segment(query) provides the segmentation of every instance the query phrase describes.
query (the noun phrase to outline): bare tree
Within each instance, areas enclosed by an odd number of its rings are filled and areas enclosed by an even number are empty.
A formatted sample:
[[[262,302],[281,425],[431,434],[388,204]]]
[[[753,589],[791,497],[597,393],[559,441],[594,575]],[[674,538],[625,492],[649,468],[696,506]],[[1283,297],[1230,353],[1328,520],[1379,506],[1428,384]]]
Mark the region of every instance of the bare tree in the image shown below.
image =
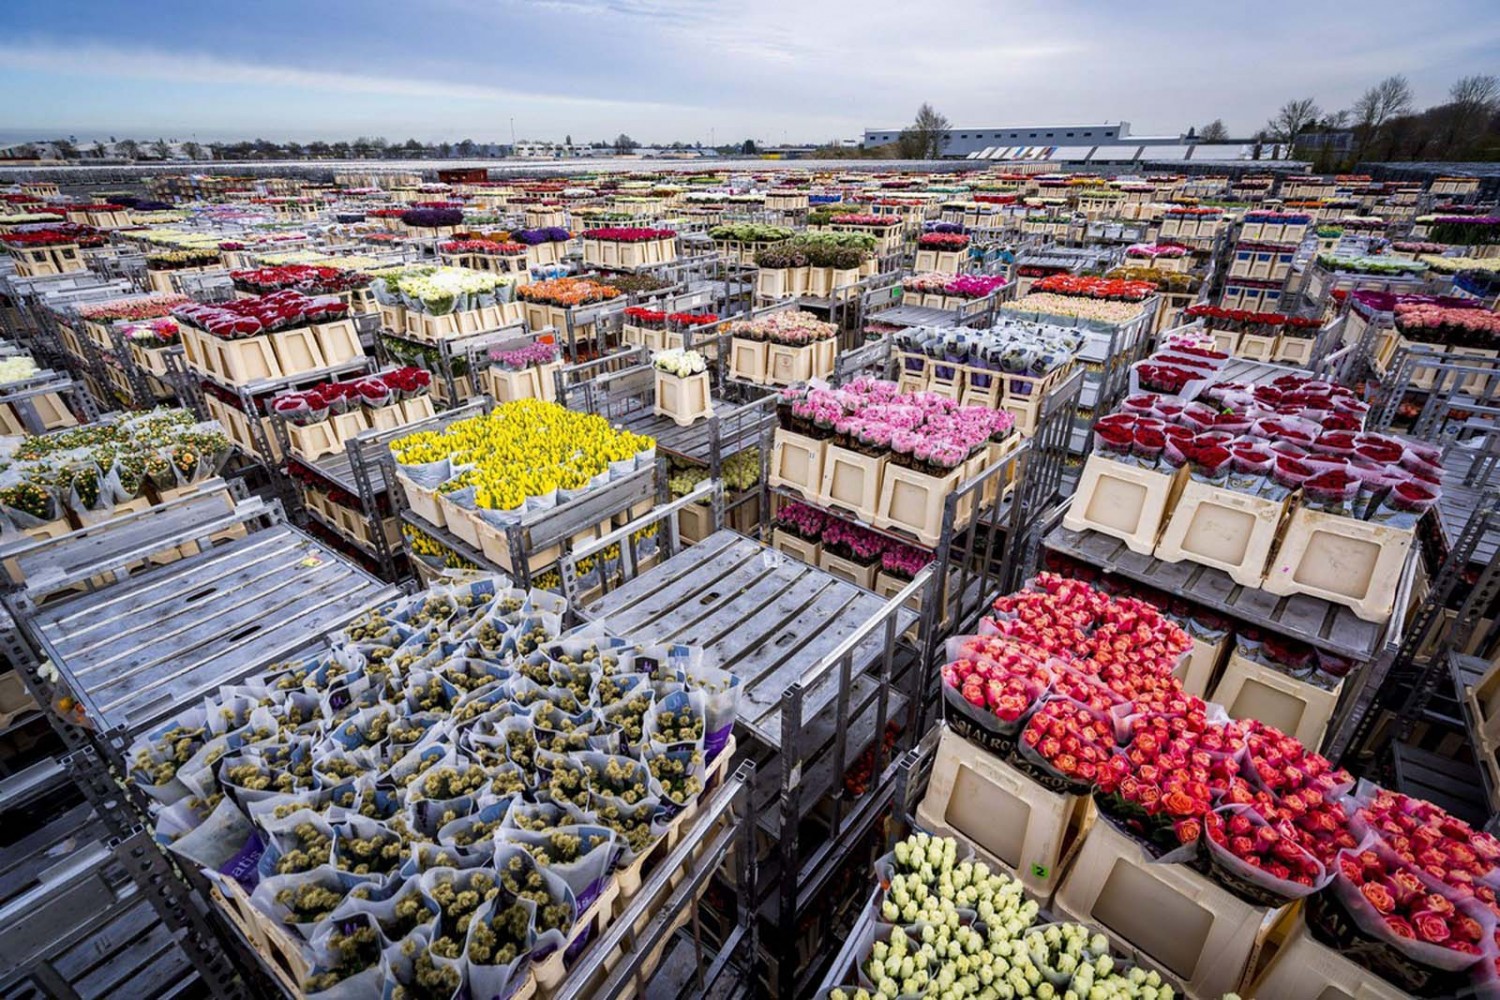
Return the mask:
[[[1491,115],[1500,104],[1500,79],[1493,75],[1471,75],[1459,79],[1449,90],[1450,103],[1446,106],[1428,110],[1441,120],[1438,132],[1437,156],[1444,159],[1463,158],[1473,151]]]
[[[1388,77],[1366,90],[1354,104],[1352,114],[1356,126],[1372,130],[1378,129],[1392,118],[1406,113],[1411,109],[1412,95],[1410,85],[1403,75],[1397,74]]]
[[[1409,83],[1403,75],[1395,74],[1384,79],[1364,92],[1353,106],[1352,113],[1356,135],[1356,145],[1353,160],[1357,162],[1363,159],[1376,138],[1393,119],[1408,114],[1412,104],[1412,93]]]
[[[477,150],[477,145],[473,139],[464,139],[458,143],[457,150],[459,156],[463,158],[473,158]]]
[[[197,160],[202,158],[203,149],[200,144],[193,141],[188,141],[183,144],[183,151],[190,160]]]
[[[1287,101],[1267,123],[1266,129],[1272,141],[1283,144],[1285,148],[1283,159],[1289,157],[1299,135],[1315,124],[1321,115],[1321,111],[1314,99],[1309,97],[1304,99]]]
[[[151,150],[156,157],[160,159],[165,160],[169,158],[171,153],[171,148],[164,138],[158,138],[151,146]]]
[[[1224,142],[1229,139],[1229,133],[1221,118],[1216,118],[1201,129],[1198,136],[1199,140],[1206,143]]]
[[[949,120],[925,101],[919,109],[912,125],[902,134],[911,133],[907,145],[914,154],[913,158],[930,159],[942,158],[944,148],[947,144],[951,126]]]
[[[638,148],[639,144],[628,135],[624,133],[620,133],[615,140],[613,145],[616,152],[620,154],[627,154]]]
[[[117,149],[119,153],[129,160],[134,160],[138,158],[140,151],[140,144],[135,140],[131,139],[127,139],[117,143]]]
[[[1489,111],[1500,99],[1500,79],[1493,75],[1472,75],[1461,78],[1450,88],[1449,95],[1452,103],[1472,112]]]

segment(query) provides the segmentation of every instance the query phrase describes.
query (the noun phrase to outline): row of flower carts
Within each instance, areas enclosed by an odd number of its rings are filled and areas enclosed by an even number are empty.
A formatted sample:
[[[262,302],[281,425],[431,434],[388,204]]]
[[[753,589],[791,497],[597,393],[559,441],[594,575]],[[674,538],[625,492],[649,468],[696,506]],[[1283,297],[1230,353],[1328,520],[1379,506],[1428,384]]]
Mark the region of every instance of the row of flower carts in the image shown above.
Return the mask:
[[[1465,349],[1484,327],[1451,303],[1404,302],[1320,324],[1221,307],[1183,309],[1199,259],[1162,244],[1030,259],[1025,289],[986,268],[926,205],[887,195],[860,212],[808,212],[809,231],[668,232],[642,214],[589,228],[570,276],[525,267],[504,241],[437,235],[430,259],[336,266],[261,261],[143,295],[101,276],[10,279],[46,341],[119,403],[178,398],[194,409],[84,422],[75,440],[41,425],[0,491],[8,520],[9,656],[73,750],[66,767],[107,821],[118,852],[215,994],[370,995],[385,990],[543,997],[634,994],[686,962],[780,995],[899,996],[988,986],[1149,996],[1420,994],[1493,979],[1489,843],[1430,799],[1353,781],[1330,761],[1353,760],[1421,643],[1450,644],[1489,608],[1483,532],[1452,518],[1446,455],[1415,440],[1485,408],[1490,380]],[[1330,376],[1376,360],[1390,335],[1397,378],[1370,402]],[[1292,343],[1313,330],[1306,357],[1246,358],[1256,335]],[[1480,580],[1444,634],[1441,605],[1456,597],[1459,561]],[[1436,372],[1423,409],[1402,412],[1424,362]],[[1240,241],[1286,239],[1267,219],[1245,217]],[[1433,562],[1420,524],[1445,532]],[[1482,670],[1472,726],[1485,731]],[[534,206],[537,227],[571,221]]]

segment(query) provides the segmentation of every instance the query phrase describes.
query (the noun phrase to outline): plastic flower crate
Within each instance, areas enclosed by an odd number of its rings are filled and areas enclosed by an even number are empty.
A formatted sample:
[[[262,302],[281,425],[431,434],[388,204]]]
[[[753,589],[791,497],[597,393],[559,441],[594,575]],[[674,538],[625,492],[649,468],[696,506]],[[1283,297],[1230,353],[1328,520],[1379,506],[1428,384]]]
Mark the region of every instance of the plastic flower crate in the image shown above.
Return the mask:
[[[767,360],[769,344],[765,341],[751,340],[734,336],[731,340],[730,369],[731,377],[756,383],[763,383],[767,381]]]
[[[1409,994],[1314,938],[1299,914],[1291,920],[1289,934],[1268,961],[1262,965],[1246,989],[1245,995],[1252,997],[1302,997],[1323,1000],[1405,1000]]]
[[[1090,924],[1102,929],[1114,945],[1140,964],[1156,968],[1182,983],[1190,996],[1217,997],[1237,990],[1286,907],[1274,908],[1249,904],[1186,865],[1157,863],[1132,839],[1101,818],[1089,830],[1051,905],[1057,917]]]
[[[772,343],[766,343],[765,382],[774,385],[789,385],[808,381],[813,375],[815,349],[813,345],[796,346]]]
[[[1174,673],[1187,693],[1206,699],[1214,681],[1225,652],[1232,645],[1233,633],[1226,633],[1218,642],[1211,643],[1193,636],[1191,649]]]
[[[849,511],[868,523],[874,520],[881,493],[883,475],[889,467],[889,456],[871,456],[829,443],[826,449],[823,464],[823,474],[818,496],[824,505]]]
[[[819,566],[822,549],[820,542],[811,542],[781,528],[774,528],[772,535],[772,547],[810,566]]]
[[[1481,738],[1492,744],[1500,743],[1500,667],[1491,667],[1478,682],[1463,693]]]
[[[313,460],[342,450],[342,446],[330,420],[324,420],[304,425],[288,423],[286,429],[291,449],[297,456],[309,460]]]
[[[1293,513],[1262,588],[1274,595],[1307,594],[1350,607],[1360,619],[1380,623],[1390,618],[1405,562],[1414,540],[1414,529],[1403,529],[1300,507]]]
[[[775,431],[772,463],[770,467],[770,486],[790,489],[809,499],[817,499],[821,493],[826,442],[779,428]]]
[[[873,589],[876,574],[879,568],[878,560],[867,565],[838,556],[825,549],[820,556],[818,565],[832,576],[854,584],[867,590]]]
[[[436,490],[423,487],[398,472],[396,477],[406,499],[407,505],[415,514],[436,527],[443,527],[447,524],[442,509],[438,504]]]
[[[707,371],[683,377],[659,370],[654,370],[655,382],[655,399],[654,414],[672,419],[679,426],[688,426],[696,421],[712,416],[712,403],[709,377]]]
[[[877,509],[871,521],[876,527],[890,529],[913,537],[924,546],[933,547],[940,542],[945,499],[965,478],[964,468],[957,468],[939,478],[895,464],[888,464],[882,476]],[[955,519],[954,529],[964,527],[972,510],[972,503],[967,511],[959,510]]]
[[[1276,334],[1267,335],[1250,333],[1246,332],[1240,335],[1236,351],[1236,356],[1247,360],[1266,361],[1271,361],[1275,354],[1280,337]]]
[[[215,356],[214,369],[219,378],[231,384],[239,385],[281,377],[287,373],[283,371],[275,355],[270,337],[256,336],[238,340],[226,340],[206,335]]]
[[[920,249],[916,253],[914,269],[917,272],[937,272],[957,275],[968,255],[964,250],[947,251]]]
[[[312,327],[318,349],[327,365],[338,365],[363,356],[363,347],[353,320],[345,318],[337,321],[319,324]]]
[[[296,329],[271,333],[268,338],[282,375],[292,375],[300,372],[315,371],[328,366],[313,329],[309,326]]]
[[[448,494],[437,492],[435,499],[447,528],[452,534],[476,549],[481,547],[478,516],[471,510],[463,507],[451,500]]]
[[[1093,452],[1086,460],[1075,495],[1063,520],[1063,526],[1073,531],[1092,530],[1123,540],[1132,552],[1148,556],[1155,550],[1160,532],[1186,477],[1186,472],[1166,473],[1117,462]]]
[[[1272,354],[1272,361],[1305,367],[1310,364],[1316,340],[1312,337],[1300,337],[1281,335]]]
[[[1337,704],[1343,681],[1331,689],[1326,689],[1290,676],[1275,668],[1246,659],[1237,652],[1232,654],[1209,700],[1222,705],[1232,718],[1241,719],[1253,718],[1293,735],[1309,747],[1318,748]]]
[[[678,515],[679,536],[682,541],[689,543],[701,542],[713,533],[713,519],[712,508],[709,504],[694,503],[681,508]]]
[[[999,757],[979,747],[945,726],[941,732],[927,791],[915,814],[920,827],[936,836],[951,836],[972,848],[990,867],[1011,873],[1043,903],[1051,897],[1096,817],[1091,797],[1051,792]]]
[[[1184,483],[1155,551],[1155,558],[1171,563],[1189,561],[1221,569],[1242,586],[1258,588],[1263,580],[1267,561],[1277,538],[1286,507],[1285,501],[1262,498],[1188,478]]]
[[[394,305],[378,304],[378,311],[382,329],[399,334],[405,333],[406,328],[405,316],[406,312],[404,305]]]

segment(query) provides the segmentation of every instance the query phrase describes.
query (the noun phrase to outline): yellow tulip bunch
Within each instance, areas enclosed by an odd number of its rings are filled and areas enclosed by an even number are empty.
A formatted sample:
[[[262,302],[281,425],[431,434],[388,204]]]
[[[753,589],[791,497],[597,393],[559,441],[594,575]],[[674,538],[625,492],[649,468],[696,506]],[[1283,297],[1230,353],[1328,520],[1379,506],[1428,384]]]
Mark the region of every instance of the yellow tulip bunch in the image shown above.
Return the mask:
[[[481,509],[515,510],[529,497],[549,496],[558,490],[581,490],[613,463],[627,461],[655,446],[651,438],[616,429],[600,416],[575,413],[553,403],[536,400],[521,400],[498,405],[491,413],[459,421],[440,432],[422,431],[395,441],[391,446],[398,464],[419,465],[448,459],[456,466],[472,466],[441,487],[447,492],[472,486],[475,490],[475,505]]]

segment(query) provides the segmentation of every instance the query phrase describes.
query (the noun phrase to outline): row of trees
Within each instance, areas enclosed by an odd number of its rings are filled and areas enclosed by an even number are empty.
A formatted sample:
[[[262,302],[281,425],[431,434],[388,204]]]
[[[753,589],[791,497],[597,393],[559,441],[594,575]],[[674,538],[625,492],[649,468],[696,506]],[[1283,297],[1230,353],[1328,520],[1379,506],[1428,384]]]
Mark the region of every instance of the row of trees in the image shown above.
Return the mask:
[[[1490,74],[1466,76],[1453,83],[1444,102],[1416,111],[1412,89],[1406,78],[1397,73],[1366,89],[1349,109],[1324,111],[1312,97],[1286,101],[1253,139],[1259,144],[1277,143],[1285,154],[1310,158],[1319,172],[1347,169],[1363,161],[1500,161],[1500,78]],[[1207,141],[1228,138],[1221,120],[1204,127],[1198,138]]]
[[[110,137],[108,142],[78,142],[70,138],[47,140],[63,160],[111,159],[171,159],[178,153],[192,160],[212,159],[218,161],[330,159],[387,159],[478,158],[502,155],[507,147],[494,143],[480,143],[468,138],[457,142],[424,143],[414,138],[399,143],[377,136],[360,138],[350,141],[300,143],[295,141],[279,142],[258,138],[252,141],[199,143],[195,141],[172,143],[163,138],[148,142]],[[630,154],[641,145],[622,132],[612,141],[596,141],[584,144],[589,148]],[[15,150],[22,159],[35,158],[42,152],[37,143],[28,143]],[[690,149],[695,147],[678,142],[666,148]],[[566,146],[574,146],[570,134],[565,141]]]

